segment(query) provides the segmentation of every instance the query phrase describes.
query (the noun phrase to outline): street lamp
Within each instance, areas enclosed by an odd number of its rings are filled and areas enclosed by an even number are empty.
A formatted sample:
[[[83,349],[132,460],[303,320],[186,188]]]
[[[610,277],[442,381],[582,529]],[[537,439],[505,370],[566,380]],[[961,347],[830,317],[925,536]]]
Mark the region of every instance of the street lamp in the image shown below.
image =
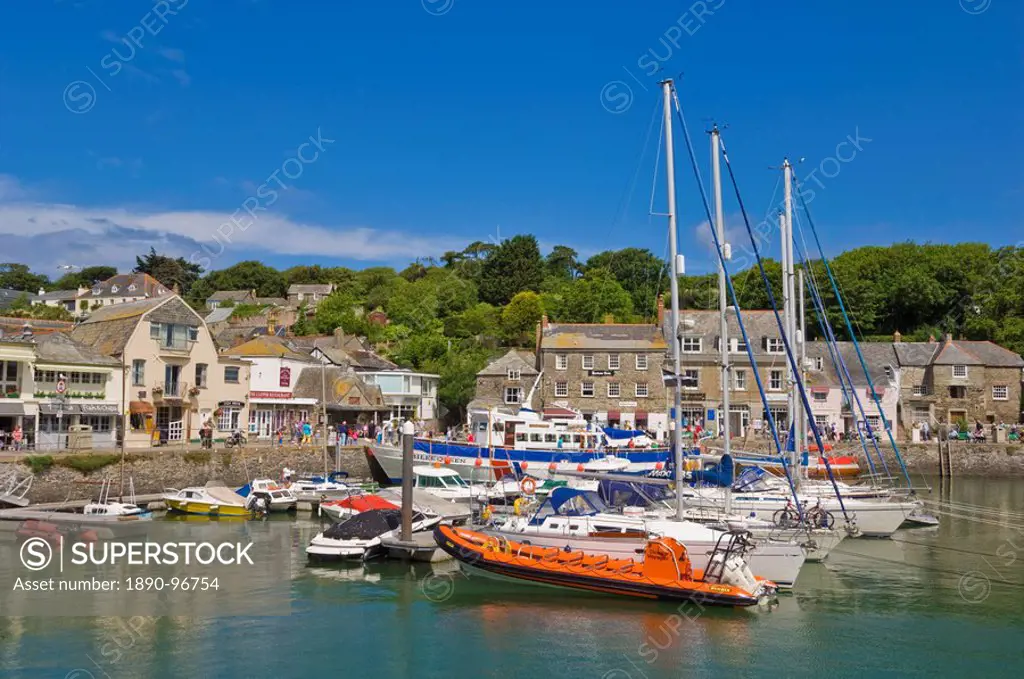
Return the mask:
[[[56,414],[58,426],[57,429],[57,448],[58,452],[60,449],[62,421],[66,395],[67,376],[61,372],[58,376],[59,382],[64,384],[64,391],[58,390],[57,397],[57,405]]]

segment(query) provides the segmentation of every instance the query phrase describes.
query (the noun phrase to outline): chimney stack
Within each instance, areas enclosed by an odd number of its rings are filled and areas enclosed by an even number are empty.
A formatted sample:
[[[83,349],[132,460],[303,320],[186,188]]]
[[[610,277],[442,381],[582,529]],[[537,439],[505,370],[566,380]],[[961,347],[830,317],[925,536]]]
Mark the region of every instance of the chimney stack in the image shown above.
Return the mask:
[[[339,349],[344,349],[345,335],[343,328],[338,327],[333,330],[334,337],[335,347]]]
[[[173,294],[180,296],[181,293],[179,284],[176,281],[172,287],[172,290]]]
[[[663,294],[659,294],[657,298],[657,324],[659,328],[664,328],[665,318],[665,310]]]
[[[928,340],[929,343],[934,343],[936,342],[936,338],[934,334],[930,334]]]
[[[38,296],[41,296],[45,294],[45,289],[41,287],[40,287],[38,292]]]
[[[896,330],[893,336],[893,342],[896,343],[900,343],[901,341],[901,333],[897,330]]]
[[[952,344],[953,340],[953,335],[950,333],[946,333],[944,337],[944,341],[946,345]]]
[[[266,334],[271,336],[276,335],[276,325],[275,314],[271,312],[267,314]]]

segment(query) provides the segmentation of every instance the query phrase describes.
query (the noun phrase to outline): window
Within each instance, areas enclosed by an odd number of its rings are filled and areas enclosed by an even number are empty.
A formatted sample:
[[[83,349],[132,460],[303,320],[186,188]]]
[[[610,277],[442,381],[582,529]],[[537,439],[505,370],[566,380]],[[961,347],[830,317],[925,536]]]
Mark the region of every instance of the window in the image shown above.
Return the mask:
[[[617,382],[609,382],[607,385],[607,394],[609,398],[620,398],[620,384]]]
[[[111,288],[111,293],[117,293],[119,288],[118,287],[117,285],[112,285]]]
[[[893,378],[893,370],[891,366],[887,364],[884,368],[885,375],[887,379],[892,380]]]
[[[150,337],[153,339],[161,339],[161,325],[158,323],[150,323]]]
[[[136,290],[137,288],[137,286],[133,283],[128,286],[128,291],[132,292]]]
[[[188,326],[188,341],[198,341],[198,326]]]
[[[635,393],[636,397],[641,398],[648,398],[648,383],[644,382],[645,383],[637,383],[635,386]]]
[[[768,354],[781,354],[785,353],[785,346],[781,338],[775,338],[767,337],[766,339],[765,348]]]
[[[95,385],[101,384],[105,381],[104,374],[100,373],[91,373],[91,383]]]
[[[967,388],[964,386],[949,386],[949,392],[950,398],[957,399],[965,399],[967,396]]]
[[[735,353],[746,353],[747,349],[747,346],[743,338],[738,338],[734,337],[730,339],[730,352]]]
[[[682,347],[682,351],[685,353],[700,353],[702,349],[702,338],[698,337],[681,337]]]
[[[111,431],[111,422],[113,418],[109,415],[97,416],[80,416],[80,424],[92,426],[94,432],[107,432]]]
[[[504,400],[506,404],[517,404],[522,402],[522,388],[518,387],[505,387],[505,393]]]
[[[828,392],[818,391],[814,391],[812,394],[814,402],[819,403],[823,403],[827,402],[828,396]]]
[[[912,410],[912,415],[913,421],[922,423],[926,422],[930,422],[931,418],[930,409],[928,406],[914,406]]]
[[[207,385],[207,381],[208,365],[204,363],[197,363],[195,367],[195,387],[205,388]]]
[[[509,368],[507,372],[507,379],[510,381],[519,381],[521,378],[521,370],[517,369],[513,369]]]
[[[994,385],[992,388],[992,396],[993,400],[1008,400],[1008,386],[1004,385]]]
[[[586,370],[590,370],[594,369],[594,356],[591,354],[584,354],[582,357],[582,368]]]
[[[967,378],[967,365],[953,365],[952,368],[952,378],[962,379]]]
[[[568,356],[565,354],[556,354],[555,359],[555,366],[556,370],[566,370],[568,367]]]
[[[594,397],[595,393],[595,389],[594,382],[591,381],[581,382],[581,397]]]
[[[609,354],[608,359],[608,370],[620,370],[620,356],[617,354]]]
[[[769,377],[769,390],[777,391],[781,391],[783,387],[783,370],[771,370]]]
[[[20,393],[20,388],[18,380],[18,362],[14,361],[0,361],[0,394],[11,394]]]
[[[880,417],[876,415],[868,415],[866,419],[868,424],[873,432],[880,431],[881,427]]]
[[[554,392],[555,396],[561,398],[568,397],[568,381],[559,381],[555,383]]]
[[[229,407],[218,408],[219,414],[217,420],[217,428],[221,431],[233,431],[239,427],[240,409]]]
[[[83,384],[83,373],[77,372],[70,372],[70,383],[75,384]]]
[[[683,389],[697,389],[699,386],[699,369],[684,369],[681,374],[680,382]]]
[[[734,390],[747,390],[747,370],[735,370],[733,373]]]
[[[814,417],[816,426],[818,427],[819,431],[823,431],[829,427],[828,415],[820,414],[816,414]]]
[[[814,370],[819,371],[823,371],[824,361],[823,357],[813,357],[813,364]]]
[[[925,385],[921,384],[916,384],[918,385],[913,385],[912,390],[912,394],[915,396],[923,396],[927,395],[927,390]]]
[[[145,360],[141,359],[134,359],[132,362],[132,386],[144,386],[145,382]]]
[[[239,367],[233,366],[229,366],[224,368],[224,382],[229,383],[235,384],[239,383],[239,375],[240,371]]]
[[[637,354],[635,360],[636,370],[648,370],[648,356],[645,354]]]

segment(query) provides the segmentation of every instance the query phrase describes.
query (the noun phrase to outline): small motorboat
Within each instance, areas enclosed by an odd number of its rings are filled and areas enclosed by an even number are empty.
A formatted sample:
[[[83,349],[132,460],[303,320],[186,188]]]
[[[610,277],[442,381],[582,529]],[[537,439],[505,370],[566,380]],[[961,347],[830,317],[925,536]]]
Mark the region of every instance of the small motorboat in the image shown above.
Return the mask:
[[[433,465],[420,465],[413,468],[414,480],[414,489],[422,490],[448,501],[462,504],[479,503],[485,504],[494,499],[502,499],[506,497],[504,487],[493,493],[484,485],[467,483],[458,472],[450,468],[437,464]]]
[[[190,487],[179,490],[172,488],[166,489],[162,499],[170,511],[190,514],[210,516],[249,517],[252,511],[247,507],[244,499],[237,493],[218,482],[209,482],[205,487]]]
[[[348,478],[348,473],[341,471],[330,472],[327,476],[308,474],[302,476],[296,480],[290,480],[295,471],[285,468],[283,472],[284,480],[284,486],[294,492],[299,502],[319,503],[326,499],[328,500],[344,498],[361,490],[349,485],[342,480]]]
[[[335,521],[345,520],[357,514],[376,509],[400,509],[399,505],[375,495],[367,494],[357,494],[346,498],[321,502],[319,509],[322,514]]]
[[[83,509],[83,514],[90,521],[129,521],[152,520],[152,513],[135,505],[134,488],[132,484],[129,496],[131,502],[127,503],[110,499],[110,491],[114,480],[110,479],[102,482],[99,497],[96,502],[86,504]]]
[[[290,489],[281,486],[275,481],[268,479],[257,479],[235,491],[238,495],[247,500],[247,506],[250,499],[261,499],[266,510],[272,512],[283,512],[296,510],[297,500],[296,494]]]
[[[744,556],[752,544],[744,533],[727,533],[717,544],[705,571],[693,569],[684,546],[672,538],[660,537],[649,540],[644,547],[644,561],[640,563],[633,559],[613,559],[607,555],[596,555],[566,548],[536,546],[461,528],[439,525],[434,530],[434,537],[438,544],[466,569],[501,578],[637,598],[694,602],[702,605],[749,606],[768,602],[777,595],[774,583],[752,576]]]
[[[343,522],[337,523],[316,535],[311,541],[306,551],[308,558],[315,561],[332,560],[369,560],[384,553],[382,539],[399,536],[401,532],[401,511],[396,509],[373,509],[355,515]],[[440,520],[439,516],[427,516],[416,511],[412,517],[412,532],[426,530],[438,524]]]

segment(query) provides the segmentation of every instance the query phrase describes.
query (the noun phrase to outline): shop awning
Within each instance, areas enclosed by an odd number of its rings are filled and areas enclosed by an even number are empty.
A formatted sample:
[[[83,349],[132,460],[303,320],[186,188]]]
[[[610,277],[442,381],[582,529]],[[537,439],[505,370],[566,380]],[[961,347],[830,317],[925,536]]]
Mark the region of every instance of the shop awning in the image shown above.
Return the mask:
[[[621,415],[620,411],[614,410],[609,410],[607,414],[608,420],[617,420],[621,418]]]
[[[129,411],[133,414],[155,414],[155,407],[151,403],[143,401],[131,401],[129,405]]]
[[[647,412],[643,411],[636,411],[634,415],[635,421],[639,422],[641,421],[645,421],[649,418]]]
[[[8,403],[0,402],[0,416],[21,416],[25,415],[25,408],[23,403]]]
[[[813,386],[809,389],[811,393],[818,393],[829,394],[830,388],[826,386]]]
[[[567,408],[555,407],[544,409],[542,415],[543,419],[552,419],[556,418],[569,419],[574,419],[576,416],[576,412]]]

